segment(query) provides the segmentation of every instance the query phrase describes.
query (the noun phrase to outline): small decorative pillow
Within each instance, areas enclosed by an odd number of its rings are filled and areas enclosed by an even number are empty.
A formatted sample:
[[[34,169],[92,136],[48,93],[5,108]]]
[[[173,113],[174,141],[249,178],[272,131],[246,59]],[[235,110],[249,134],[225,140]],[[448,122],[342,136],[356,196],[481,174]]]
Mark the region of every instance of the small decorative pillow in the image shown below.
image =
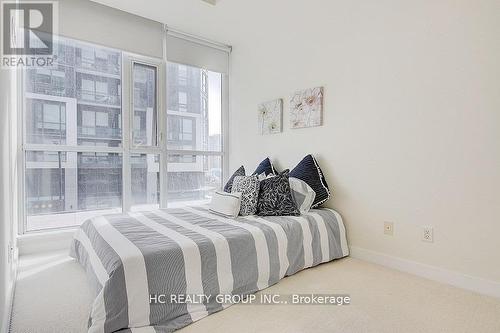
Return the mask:
[[[268,157],[262,161],[258,166],[256,170],[254,171],[253,175],[261,175],[259,174],[265,173],[266,176],[270,174],[277,174],[277,173],[270,159]]]
[[[314,201],[316,194],[312,188],[305,182],[297,178],[291,177],[289,179],[291,189],[291,193],[295,203],[301,214],[307,213],[310,209]]]
[[[301,215],[292,197],[289,180],[288,170],[278,175],[266,179],[261,182],[257,213],[260,216],[278,216]]]
[[[241,193],[229,193],[218,191],[216,191],[213,196],[210,205],[209,210],[214,213],[220,215],[227,217],[237,217],[239,213],[240,209],[241,201]]]
[[[228,193],[231,193],[231,191],[234,179],[237,176],[245,176],[245,170],[244,166],[241,166],[240,168],[236,170],[232,176],[230,177],[228,181],[224,187],[224,191]]]
[[[241,193],[241,200],[240,215],[244,216],[251,215],[255,215],[257,208],[260,187],[258,178],[257,174],[252,176],[235,176],[232,187],[232,193]]]
[[[316,194],[313,204],[310,208],[315,208],[319,206],[325,202],[330,198],[331,194],[322,171],[319,166],[315,158],[311,155],[307,155],[290,173],[290,177],[294,177],[302,180],[308,184],[312,188]]]

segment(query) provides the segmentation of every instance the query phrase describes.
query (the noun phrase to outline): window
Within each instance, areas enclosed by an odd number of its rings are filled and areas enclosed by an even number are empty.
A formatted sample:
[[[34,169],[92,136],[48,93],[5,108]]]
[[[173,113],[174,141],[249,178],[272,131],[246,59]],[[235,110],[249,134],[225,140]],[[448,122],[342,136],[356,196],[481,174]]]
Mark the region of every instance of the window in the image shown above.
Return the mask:
[[[27,107],[26,122],[28,135],[26,139],[28,143],[38,143],[45,144],[64,145],[66,142],[66,115],[65,104],[57,101],[45,101],[37,99],[29,99],[27,102]]]
[[[196,117],[191,117],[174,115],[170,115],[167,117],[168,127],[167,125],[168,130],[167,135],[168,141],[168,145],[170,149],[181,149],[196,150],[196,137],[192,134],[196,132]]]
[[[100,153],[85,152],[77,154],[77,201],[79,210],[96,210],[113,208],[117,209],[121,209],[122,203],[122,158],[121,154],[111,153]]]
[[[57,46],[59,63],[53,69],[35,68],[26,70],[24,78],[26,108],[24,114],[26,126],[25,139],[25,231],[64,227],[79,224],[86,218],[108,212],[118,212],[122,211],[123,195],[123,155],[121,125],[121,55],[119,51],[98,47],[61,38]],[[120,70],[111,72],[106,68],[116,69],[117,65]],[[111,149],[111,151],[98,151],[101,149]],[[105,63],[111,58],[110,64]]]
[[[206,202],[215,190],[222,186],[224,157],[222,145],[223,74],[198,67],[179,64],[140,56],[135,56],[116,50],[59,37],[55,49],[57,53],[56,64],[51,68],[29,68],[24,71],[22,112],[24,124],[23,143],[24,156],[23,165],[23,232],[77,226],[90,217],[105,214]],[[163,81],[164,67],[168,67],[167,82]],[[167,83],[168,89],[161,87]]]
[[[130,158],[131,189],[130,208],[133,211],[159,208],[161,195],[161,186],[160,167],[162,158],[164,155],[164,147],[160,147],[160,143],[158,139],[159,130],[158,113],[158,97],[157,86],[158,66],[153,66],[140,62],[132,61],[133,113],[131,118],[132,138],[132,146]]]
[[[160,203],[160,155],[150,154],[132,154],[131,157],[132,201],[132,205],[131,210],[157,209]]]
[[[154,154],[136,154],[123,144],[122,119],[122,52],[61,38],[56,46],[59,62],[54,69],[36,68],[26,70],[24,75],[25,121],[24,197],[25,205],[25,231],[40,230],[78,225],[87,218],[105,213],[119,212],[147,205],[158,205],[160,196],[159,166],[161,152]],[[142,136],[136,144],[157,146],[156,104],[157,96],[157,67],[150,65],[133,65],[134,88],[137,93],[134,97],[134,112],[140,120],[133,128],[139,128]],[[131,161],[124,166],[124,160]]]
[[[197,203],[209,200],[213,192],[222,186],[222,164],[223,160],[222,143],[222,74],[190,66],[168,63],[168,85],[167,102],[168,107],[167,114],[167,179],[168,189],[167,194],[168,206],[172,207],[189,203]]]
[[[83,111],[82,112],[82,126],[88,128],[90,127],[93,128],[95,127],[95,112],[85,110]]]
[[[185,91],[180,91],[178,94],[178,99],[179,111],[186,112],[187,110],[188,101],[187,100],[187,92]]]
[[[133,104],[134,108],[133,125],[133,146],[157,146],[157,138],[158,134],[157,129],[156,86],[156,67],[145,65],[138,63],[133,63]]]

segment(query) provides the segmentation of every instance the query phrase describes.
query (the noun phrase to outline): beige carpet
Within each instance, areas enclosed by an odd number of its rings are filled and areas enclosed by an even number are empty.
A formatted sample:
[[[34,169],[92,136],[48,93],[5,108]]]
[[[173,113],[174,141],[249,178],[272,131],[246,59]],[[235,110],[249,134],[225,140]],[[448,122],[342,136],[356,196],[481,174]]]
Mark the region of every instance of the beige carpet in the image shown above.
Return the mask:
[[[351,258],[347,258],[298,273],[265,290],[264,293],[329,293],[350,294],[352,304],[346,306],[318,305],[235,305],[178,331],[184,333],[205,332],[343,332],[351,333],[362,332],[496,332],[500,332],[500,299],[490,298]],[[11,332],[19,333],[58,332],[85,332],[86,324],[91,302],[84,270],[64,254],[56,253],[48,256],[34,256],[22,258],[15,296]]]

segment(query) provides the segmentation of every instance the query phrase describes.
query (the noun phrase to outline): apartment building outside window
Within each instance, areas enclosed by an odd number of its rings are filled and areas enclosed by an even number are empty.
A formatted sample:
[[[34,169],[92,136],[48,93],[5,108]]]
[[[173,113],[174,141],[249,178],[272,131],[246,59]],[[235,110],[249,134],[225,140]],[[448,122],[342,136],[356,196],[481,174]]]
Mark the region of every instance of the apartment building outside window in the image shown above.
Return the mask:
[[[55,48],[57,53],[57,64],[51,69],[37,68],[27,69],[23,75],[24,167],[23,187],[24,213],[23,232],[74,226],[93,216],[132,210],[158,208],[161,202],[168,202],[169,206],[206,202],[222,182],[222,74],[190,66],[168,63],[166,99],[166,108],[159,107],[162,60],[148,62],[116,50],[64,38],[60,38]],[[160,130],[164,128],[163,141],[160,141]]]
[[[202,202],[208,200],[212,192],[221,187],[222,177],[222,160],[223,156],[221,140],[222,126],[221,111],[222,89],[222,74],[191,66],[183,65],[170,62],[168,66],[167,87],[167,116],[168,192],[169,206],[174,206],[187,202]]]
[[[122,199],[122,152],[90,152],[83,148],[92,146],[107,147],[118,147],[122,146],[121,120],[121,53],[115,50],[100,48],[62,38],[56,48],[58,62],[54,69],[27,69],[24,78],[25,118],[25,179],[24,177],[26,227],[26,231],[68,226],[78,224],[85,218],[97,213],[121,211]],[[91,57],[89,49],[98,49]],[[78,151],[76,147],[82,147],[82,151]]]

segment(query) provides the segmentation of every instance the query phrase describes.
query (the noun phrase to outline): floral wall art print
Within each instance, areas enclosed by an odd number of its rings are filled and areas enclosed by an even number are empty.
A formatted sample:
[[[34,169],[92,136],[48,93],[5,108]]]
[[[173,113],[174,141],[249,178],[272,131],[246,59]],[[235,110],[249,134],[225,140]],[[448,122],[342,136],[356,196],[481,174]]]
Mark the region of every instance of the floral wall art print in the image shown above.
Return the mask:
[[[263,135],[280,133],[282,130],[282,123],[283,99],[277,99],[275,100],[263,103],[258,106],[258,120],[259,134]]]
[[[320,126],[322,125],[323,99],[323,87],[318,87],[299,91],[292,95],[290,99],[290,123],[292,129]]]

